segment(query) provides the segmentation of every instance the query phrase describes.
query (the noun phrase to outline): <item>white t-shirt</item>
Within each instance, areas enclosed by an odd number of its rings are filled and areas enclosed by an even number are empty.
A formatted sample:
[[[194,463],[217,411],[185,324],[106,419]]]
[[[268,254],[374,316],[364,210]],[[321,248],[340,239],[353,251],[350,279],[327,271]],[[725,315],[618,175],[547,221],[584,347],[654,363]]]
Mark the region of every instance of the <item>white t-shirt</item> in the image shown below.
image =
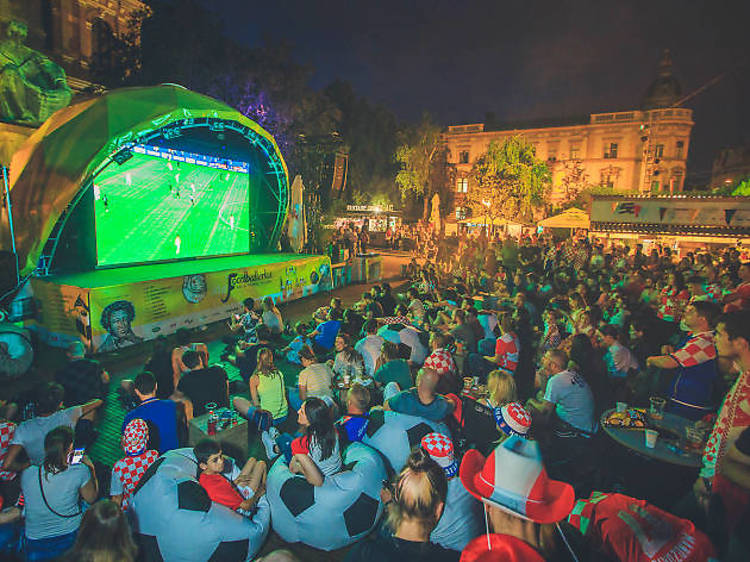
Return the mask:
[[[308,397],[315,397],[319,398],[328,397],[333,397],[333,393],[331,385],[334,374],[330,367],[324,363],[314,363],[300,371],[298,379],[298,385],[306,387]]]
[[[44,441],[47,433],[60,426],[66,426],[72,429],[82,414],[81,406],[77,406],[58,411],[48,416],[39,416],[23,422],[17,426],[11,445],[20,445],[25,449],[32,465],[41,465],[44,460]]]
[[[363,358],[366,372],[370,377],[374,375],[375,366],[381,352],[381,348],[384,340],[381,336],[375,335],[368,335],[356,343],[355,350],[361,354]]]
[[[421,343],[420,336],[420,332],[416,329],[412,327],[406,327],[399,332],[401,343],[411,347],[410,361],[415,364],[422,365],[428,354],[428,348]]]
[[[497,336],[495,335],[494,330],[498,325],[498,321],[497,316],[493,313],[486,314],[481,312],[477,317],[479,322],[483,329],[484,333],[484,338],[491,339],[496,339]]]
[[[92,477],[88,466],[82,464],[70,465],[66,470],[53,474],[46,473],[42,467],[30,466],[21,473],[21,483],[25,504],[25,533],[28,538],[36,540],[68,534],[78,530],[82,517],[79,505],[79,491]],[[44,502],[39,485],[39,473],[42,469],[42,486],[49,508]],[[51,511],[50,507],[61,515],[76,515],[72,517],[60,517]]]
[[[274,334],[278,334],[282,332],[282,328],[281,323],[279,317],[271,311],[264,311],[262,314],[262,323]]]
[[[413,315],[417,320],[422,321],[424,318],[426,310],[424,305],[421,300],[414,298],[416,299],[412,299],[408,306],[408,309]]]
[[[548,380],[544,396],[544,400],[554,403],[557,416],[565,422],[582,431],[591,432],[595,431],[594,410],[594,399],[589,385],[581,375],[573,371],[565,370],[553,376]]]

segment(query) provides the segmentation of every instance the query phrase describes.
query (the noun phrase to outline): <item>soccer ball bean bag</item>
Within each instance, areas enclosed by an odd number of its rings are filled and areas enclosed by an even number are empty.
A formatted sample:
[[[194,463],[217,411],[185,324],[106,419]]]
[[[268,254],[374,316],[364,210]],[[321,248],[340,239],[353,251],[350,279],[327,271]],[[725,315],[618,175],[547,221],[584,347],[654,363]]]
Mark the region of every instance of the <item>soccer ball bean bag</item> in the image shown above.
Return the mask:
[[[390,411],[374,410],[370,413],[367,427],[362,442],[376,449],[387,459],[393,471],[399,472],[406,463],[408,457],[414,447],[420,445],[422,438],[429,433],[437,432],[450,437],[450,432],[445,423],[431,421],[423,418]]]
[[[134,525],[134,533],[141,550],[141,559],[148,561],[251,560],[265,540],[270,527],[270,507],[265,497],[260,499],[253,517],[246,517],[220,504],[212,502],[196,478],[198,466],[191,448],[184,448],[167,452],[154,462],[142,477],[131,498],[130,511]],[[239,470],[234,467],[233,475]]]
[[[292,474],[282,456],[270,469],[267,479],[267,497],[270,504],[274,531],[286,542],[301,542],[318,549],[329,551],[347,546],[367,535],[375,525],[382,511],[380,496],[382,482],[387,475],[384,463],[379,454],[369,447],[356,442],[349,445],[344,451],[342,457],[344,469],[339,473],[326,477],[322,486],[316,487],[308,483],[304,476]]]

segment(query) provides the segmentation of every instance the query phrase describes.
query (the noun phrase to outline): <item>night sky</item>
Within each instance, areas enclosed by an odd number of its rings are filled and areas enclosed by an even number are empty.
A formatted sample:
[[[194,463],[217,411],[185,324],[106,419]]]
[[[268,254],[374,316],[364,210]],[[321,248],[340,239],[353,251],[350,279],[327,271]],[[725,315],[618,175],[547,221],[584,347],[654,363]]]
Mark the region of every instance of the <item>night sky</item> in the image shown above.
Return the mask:
[[[563,117],[636,108],[655,73],[662,49],[671,48],[675,73],[686,95],[719,74],[746,64],[712,88],[684,105],[696,111],[688,170],[689,180],[707,183],[713,157],[722,146],[750,142],[750,80],[748,28],[750,1],[700,2],[663,0],[659,1],[489,1],[351,2],[310,0],[265,2],[225,0],[210,3],[223,20],[230,37],[253,46],[267,37],[292,43],[297,60],[315,68],[311,86],[319,88],[338,78],[350,81],[359,94],[388,107],[402,119],[415,120],[427,109],[441,125],[483,121],[486,112],[492,111],[500,121]]]

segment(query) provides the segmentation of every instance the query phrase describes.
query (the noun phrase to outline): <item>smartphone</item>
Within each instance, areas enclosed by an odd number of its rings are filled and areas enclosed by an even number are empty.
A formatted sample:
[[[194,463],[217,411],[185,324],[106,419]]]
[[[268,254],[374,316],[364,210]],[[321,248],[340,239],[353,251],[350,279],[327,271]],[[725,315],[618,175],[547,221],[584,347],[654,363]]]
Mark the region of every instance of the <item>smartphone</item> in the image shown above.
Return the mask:
[[[71,465],[80,464],[85,452],[85,448],[75,448],[70,454],[68,460],[68,464]]]

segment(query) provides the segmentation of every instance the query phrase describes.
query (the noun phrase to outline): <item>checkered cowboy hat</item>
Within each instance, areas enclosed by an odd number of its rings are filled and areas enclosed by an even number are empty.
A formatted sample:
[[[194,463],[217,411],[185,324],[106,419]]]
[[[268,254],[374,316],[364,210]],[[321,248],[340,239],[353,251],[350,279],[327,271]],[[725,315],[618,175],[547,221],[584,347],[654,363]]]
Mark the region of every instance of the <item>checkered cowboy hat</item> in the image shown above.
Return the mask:
[[[469,493],[483,502],[519,517],[542,524],[558,522],[567,517],[574,505],[575,497],[573,487],[566,483],[549,479],[544,467],[538,443],[512,434],[485,459],[478,451],[472,449],[465,454],[460,467],[460,480]]]
[[[531,425],[532,419],[530,415],[520,402],[512,402],[500,407],[496,407],[493,412],[497,427],[506,435],[519,435],[523,437],[527,435]]]
[[[444,435],[439,433],[433,432],[424,436],[421,441],[421,446],[440,467],[444,470],[446,477],[450,478],[456,475],[458,471],[458,464],[454,456],[454,447],[451,439]]]
[[[526,542],[513,536],[502,534],[490,534],[477,537],[469,542],[462,552],[460,562],[544,562],[544,558]]]
[[[143,453],[147,447],[149,435],[148,425],[143,419],[135,418],[126,425],[123,434],[122,444],[124,452],[131,456]]]

